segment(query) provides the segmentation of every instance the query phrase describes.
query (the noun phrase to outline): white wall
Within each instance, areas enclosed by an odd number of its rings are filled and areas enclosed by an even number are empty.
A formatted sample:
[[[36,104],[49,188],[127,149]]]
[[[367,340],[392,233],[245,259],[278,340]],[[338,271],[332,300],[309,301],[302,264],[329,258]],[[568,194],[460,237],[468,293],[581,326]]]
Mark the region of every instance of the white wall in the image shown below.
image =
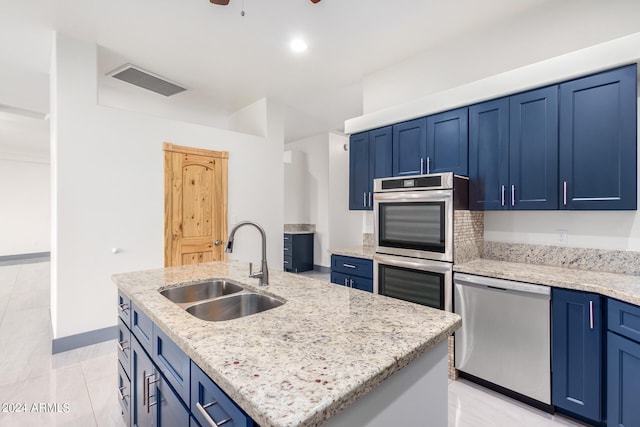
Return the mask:
[[[307,194],[300,198],[299,203],[308,203],[308,207],[299,206],[297,210],[308,213],[308,221],[300,222],[315,224],[316,228],[314,239],[314,265],[330,266],[330,257],[327,252],[329,245],[329,164],[328,134],[322,134],[285,144],[286,149],[304,154],[307,166],[305,179],[305,187],[300,190]],[[291,193],[285,197],[296,198],[295,194]]]
[[[328,203],[330,232],[329,237],[329,248],[340,248],[357,246],[362,244],[362,215],[360,211],[349,211],[349,152],[344,150],[345,143],[348,147],[349,138],[343,135],[329,133],[329,198]]]
[[[50,251],[50,166],[48,161],[30,160],[8,160],[0,157],[0,199],[2,206],[0,212],[0,256],[45,252]]]
[[[229,152],[229,224],[246,219],[258,221],[267,231],[269,263],[272,269],[282,265],[283,171],[282,159],[283,139],[281,116],[277,107],[267,108],[268,138],[263,138],[192,124],[158,118],[97,105],[96,46],[56,33],[51,77],[52,101],[52,284],[51,307],[54,339],[112,326],[116,323],[116,290],[109,277],[114,273],[163,267],[163,142]],[[257,262],[260,257],[259,234],[246,228],[238,232],[233,258]],[[122,249],[115,255],[110,252],[115,246]]]
[[[284,224],[311,224],[310,206],[308,186],[309,167],[306,153],[295,150],[288,150],[284,152]]]
[[[472,34],[466,34],[437,45],[402,62],[366,76],[363,87],[363,109],[365,114],[393,106],[507,71],[640,31],[640,3],[636,0],[616,0],[610,3],[594,0],[565,0],[561,2],[551,2],[489,28],[484,27]]]

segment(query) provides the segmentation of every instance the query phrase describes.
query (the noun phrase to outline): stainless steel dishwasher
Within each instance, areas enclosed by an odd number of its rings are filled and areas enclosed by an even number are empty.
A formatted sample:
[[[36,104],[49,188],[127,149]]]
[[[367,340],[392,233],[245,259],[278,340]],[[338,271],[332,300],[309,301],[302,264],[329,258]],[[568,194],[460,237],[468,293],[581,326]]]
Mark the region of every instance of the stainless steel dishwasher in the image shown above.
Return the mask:
[[[551,411],[550,310],[550,287],[458,273],[454,273],[454,312],[462,316],[462,327],[455,334],[455,366],[463,376],[546,410]]]

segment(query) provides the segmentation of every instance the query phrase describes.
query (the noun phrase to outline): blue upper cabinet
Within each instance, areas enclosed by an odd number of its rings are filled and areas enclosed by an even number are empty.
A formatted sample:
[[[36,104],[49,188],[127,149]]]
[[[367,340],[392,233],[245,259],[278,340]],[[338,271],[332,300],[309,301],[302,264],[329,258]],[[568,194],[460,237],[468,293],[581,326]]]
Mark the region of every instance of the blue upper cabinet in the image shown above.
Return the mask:
[[[559,183],[560,199],[560,208],[567,209],[614,210],[636,209],[637,200],[637,113],[636,64],[560,84],[560,126],[559,153],[560,175]]]
[[[602,391],[603,381],[602,365],[603,357],[603,330],[601,302],[601,295],[553,288],[552,296],[552,403],[560,409],[596,422],[602,421],[603,407]]]
[[[393,166],[392,171],[393,176],[415,175],[427,173],[426,166],[427,148],[426,117],[417,119],[393,125],[393,147],[392,162]]]
[[[373,202],[373,179],[378,178],[392,176],[391,156],[392,152],[392,126],[385,127],[366,132],[355,134],[350,137],[350,148],[349,159],[350,163],[349,174],[349,210],[372,210]]]
[[[426,117],[427,121],[426,160],[424,161],[426,169],[425,173],[432,173],[453,172],[459,175],[468,176],[468,109],[466,107]]]
[[[508,183],[509,161],[508,157],[509,127],[509,98],[506,97],[474,105],[469,108],[469,208],[473,210],[497,210],[508,208],[506,192]]]
[[[534,210],[557,209],[558,205],[558,86],[552,86],[515,95],[510,98],[509,178],[508,199],[510,209]]]
[[[350,165],[349,170],[349,210],[367,210],[367,195],[369,187],[369,132],[362,132],[364,133],[355,134],[350,137],[349,158]]]

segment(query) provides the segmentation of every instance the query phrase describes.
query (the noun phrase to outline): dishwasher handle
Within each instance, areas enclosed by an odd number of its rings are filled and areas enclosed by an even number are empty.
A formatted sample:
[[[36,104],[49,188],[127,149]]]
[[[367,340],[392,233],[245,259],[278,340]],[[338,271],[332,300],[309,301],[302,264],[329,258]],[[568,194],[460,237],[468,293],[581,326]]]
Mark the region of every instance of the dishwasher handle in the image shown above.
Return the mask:
[[[514,291],[532,294],[536,294],[550,296],[551,292],[550,287],[546,286],[508,280],[473,275],[462,273],[454,273],[454,284],[478,286],[487,287],[495,290],[504,291]]]

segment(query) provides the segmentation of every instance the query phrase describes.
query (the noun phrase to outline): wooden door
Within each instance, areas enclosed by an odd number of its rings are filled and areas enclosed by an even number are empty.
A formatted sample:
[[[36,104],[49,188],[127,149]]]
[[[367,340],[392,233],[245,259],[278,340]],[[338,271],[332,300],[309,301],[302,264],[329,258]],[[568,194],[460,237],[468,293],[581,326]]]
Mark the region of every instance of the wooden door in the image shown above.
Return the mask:
[[[178,146],[166,142],[163,147],[165,155],[165,266],[175,266],[214,261],[223,259],[223,243],[227,235],[227,181],[228,153]]]

